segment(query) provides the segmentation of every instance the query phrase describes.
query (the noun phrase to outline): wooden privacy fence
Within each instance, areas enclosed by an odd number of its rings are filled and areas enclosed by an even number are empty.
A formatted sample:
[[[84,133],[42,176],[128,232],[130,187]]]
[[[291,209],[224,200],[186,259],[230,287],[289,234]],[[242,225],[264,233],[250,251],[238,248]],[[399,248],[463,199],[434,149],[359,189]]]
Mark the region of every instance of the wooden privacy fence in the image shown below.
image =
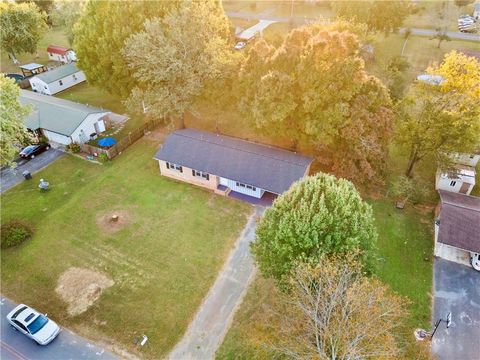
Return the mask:
[[[114,145],[107,149],[94,146],[86,144],[79,144],[82,151],[88,154],[97,156],[101,154],[106,154],[109,159],[112,159],[128,147],[133,143],[145,135],[146,132],[154,129],[164,121],[161,119],[155,119],[147,122],[138,128],[133,130],[127,135],[120,140]]]

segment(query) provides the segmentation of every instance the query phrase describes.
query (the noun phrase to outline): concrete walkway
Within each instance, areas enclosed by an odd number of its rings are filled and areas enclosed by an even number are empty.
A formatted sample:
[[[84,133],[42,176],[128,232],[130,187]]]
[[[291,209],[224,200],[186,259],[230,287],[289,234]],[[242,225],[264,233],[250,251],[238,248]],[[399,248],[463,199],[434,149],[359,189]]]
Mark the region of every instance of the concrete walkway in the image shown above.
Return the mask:
[[[224,266],[203,302],[181,341],[175,347],[169,355],[170,360],[187,360],[191,359],[202,360],[213,359],[229,328],[234,315],[241,302],[255,271],[253,259],[250,253],[249,245],[255,239],[256,218],[262,215],[264,211],[264,207],[255,207],[255,209]]]

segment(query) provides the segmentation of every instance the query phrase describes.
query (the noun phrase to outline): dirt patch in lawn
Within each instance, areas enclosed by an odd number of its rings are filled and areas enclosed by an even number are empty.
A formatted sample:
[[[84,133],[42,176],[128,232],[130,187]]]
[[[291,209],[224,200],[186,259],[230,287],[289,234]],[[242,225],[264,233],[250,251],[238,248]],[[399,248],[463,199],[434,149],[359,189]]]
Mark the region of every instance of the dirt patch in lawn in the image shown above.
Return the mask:
[[[99,228],[103,231],[107,233],[112,233],[116,232],[120,230],[130,223],[131,217],[128,211],[122,210],[113,211],[108,213],[97,216],[97,224]]]
[[[68,308],[67,310],[70,316],[74,316],[85,312],[100,296],[103,290],[113,285],[114,281],[109,278],[105,275],[99,272],[88,269],[82,268],[71,267],[59,277],[56,291],[60,298],[68,304]]]

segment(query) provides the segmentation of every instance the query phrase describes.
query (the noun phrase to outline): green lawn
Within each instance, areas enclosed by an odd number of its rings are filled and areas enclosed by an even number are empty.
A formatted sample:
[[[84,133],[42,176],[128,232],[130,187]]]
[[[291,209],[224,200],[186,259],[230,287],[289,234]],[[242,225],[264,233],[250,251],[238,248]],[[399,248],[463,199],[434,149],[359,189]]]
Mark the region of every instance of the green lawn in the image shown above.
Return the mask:
[[[33,177],[33,181],[23,182],[1,196],[2,222],[12,218],[23,218],[32,223],[36,229],[34,237],[19,247],[2,251],[1,273],[2,294],[18,302],[25,302],[50,315],[61,324],[97,341],[113,342],[134,353],[133,337],[145,333],[149,338],[147,345],[139,351],[144,358],[158,358],[165,354],[181,337],[216,276],[245,223],[251,208],[244,203],[222,197],[190,185],[173,181],[160,176],[157,162],[151,159],[159,144],[144,138],[133,145],[113,162],[103,166],[67,155]],[[66,311],[66,305],[54,292],[60,275],[71,267],[81,267],[103,272],[115,282],[87,312],[70,318]],[[128,217],[128,224],[116,233],[105,232],[97,223],[98,217],[116,211],[125,211]],[[47,179],[52,187],[48,193],[38,193],[37,185],[40,177]]]
[[[410,317],[405,319],[405,340],[411,343],[413,329],[417,327],[429,328],[430,324],[430,295],[432,284],[432,254],[433,236],[432,232],[433,216],[430,210],[426,212],[409,207],[403,210],[397,210],[390,200],[368,200],[373,208],[379,235],[378,250],[377,274],[381,280],[390,285],[393,291],[409,298],[411,302]],[[233,324],[217,354],[217,359],[268,359],[273,357],[262,344],[258,332],[258,325],[262,320],[263,306],[271,300],[271,294],[274,286],[271,280],[265,280],[259,274],[249,290],[243,303],[234,319]],[[417,350],[413,344],[406,349],[405,358],[412,358]]]
[[[111,94],[97,87],[87,83],[83,83],[61,92],[55,95],[56,96],[68,100],[101,108],[110,110],[113,112],[120,114],[125,114],[126,109],[121,99],[117,96]],[[113,129],[106,132],[96,140],[91,145],[95,145],[97,140],[103,137],[113,137],[118,141],[129,134],[128,133],[140,127],[144,121],[141,115],[136,114],[132,116],[126,115],[130,117],[124,124],[123,128],[117,134],[112,134]]]

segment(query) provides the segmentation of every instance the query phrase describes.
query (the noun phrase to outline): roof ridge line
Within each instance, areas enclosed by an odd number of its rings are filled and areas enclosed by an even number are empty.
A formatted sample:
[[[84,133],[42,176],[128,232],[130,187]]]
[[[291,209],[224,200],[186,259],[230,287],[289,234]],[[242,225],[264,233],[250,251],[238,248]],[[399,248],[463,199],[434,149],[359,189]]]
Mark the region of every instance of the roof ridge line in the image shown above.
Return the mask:
[[[180,134],[176,131],[175,135],[179,135],[190,139],[203,141],[208,143],[213,144],[227,148],[233,149],[247,153],[253,154],[264,157],[291,164],[301,167],[302,165],[287,160],[281,159],[276,158],[271,156],[267,156],[263,154],[260,154],[255,152],[249,151],[242,149],[230,147],[210,141],[203,139],[198,139],[184,134]],[[254,142],[250,142],[256,145],[261,146],[270,147],[267,145],[259,144]],[[278,150],[282,151],[291,152],[287,150],[279,148]],[[237,140],[244,141],[249,141],[241,139]],[[234,139],[238,139],[233,137],[232,137]],[[226,136],[224,135],[219,135],[222,136]],[[298,156],[302,156],[304,155],[300,155]]]
[[[469,206],[464,205],[450,202],[448,201],[444,201],[444,204],[446,204],[460,208],[474,211],[479,212],[480,212],[480,208],[473,208]]]

